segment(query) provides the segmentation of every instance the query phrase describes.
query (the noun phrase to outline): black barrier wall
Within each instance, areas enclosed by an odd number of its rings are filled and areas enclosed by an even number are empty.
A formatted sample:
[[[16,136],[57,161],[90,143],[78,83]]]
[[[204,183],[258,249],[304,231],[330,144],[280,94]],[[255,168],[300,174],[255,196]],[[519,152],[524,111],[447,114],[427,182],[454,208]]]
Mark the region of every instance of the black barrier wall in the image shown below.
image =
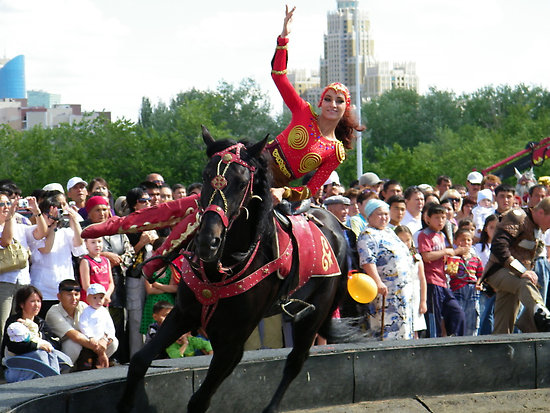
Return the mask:
[[[289,389],[282,404],[282,410],[302,409],[385,399],[461,393],[532,389],[550,387],[550,334],[523,334],[506,336],[460,337],[409,341],[373,342],[361,345],[338,345],[317,347],[313,350],[302,371]],[[74,373],[46,379],[39,379],[0,386],[0,412],[35,413],[56,412],[84,413],[101,411],[105,413],[115,412],[115,405],[122,391],[127,368],[123,366],[102,370]],[[256,413],[264,408],[279,383],[288,349],[247,352],[233,373],[222,385],[213,399],[210,412],[223,412]],[[144,381],[136,403],[136,412],[157,413],[171,411],[183,411],[188,399],[204,379],[210,357],[204,356],[184,359],[155,361]]]

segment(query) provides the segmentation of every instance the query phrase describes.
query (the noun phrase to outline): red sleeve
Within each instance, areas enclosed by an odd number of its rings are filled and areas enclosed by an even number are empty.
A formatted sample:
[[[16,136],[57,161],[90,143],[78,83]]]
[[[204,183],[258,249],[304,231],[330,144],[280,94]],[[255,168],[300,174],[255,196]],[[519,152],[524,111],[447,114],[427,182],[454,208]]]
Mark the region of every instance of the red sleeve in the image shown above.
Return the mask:
[[[479,279],[481,278],[484,270],[483,263],[482,265],[481,259],[478,258],[477,263],[476,274],[476,278]]]
[[[287,63],[288,57],[287,50],[288,38],[281,38],[280,35],[277,39],[277,47],[272,62],[272,70],[271,74],[275,84],[279,91],[286,105],[292,112],[301,107],[307,104],[298,94],[290,82],[287,77]]]
[[[330,174],[341,164],[335,159],[325,163],[321,164],[315,173],[309,181],[307,185],[312,194],[315,194],[324,184],[330,176]]]
[[[429,238],[422,232],[420,232],[418,236],[418,244],[417,248],[419,253],[426,252],[430,252],[434,249],[433,248],[432,244]]]

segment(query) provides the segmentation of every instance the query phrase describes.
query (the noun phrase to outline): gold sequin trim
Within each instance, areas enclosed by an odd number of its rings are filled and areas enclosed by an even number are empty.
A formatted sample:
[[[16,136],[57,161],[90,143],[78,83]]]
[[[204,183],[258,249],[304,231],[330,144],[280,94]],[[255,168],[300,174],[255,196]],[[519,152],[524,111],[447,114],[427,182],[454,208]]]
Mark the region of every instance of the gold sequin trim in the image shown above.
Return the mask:
[[[318,116],[314,108],[311,104],[311,103],[308,102],[308,104],[310,111],[312,115],[312,116],[316,118]]]
[[[286,45],[282,46],[276,46],[276,49],[286,49],[289,47]]]
[[[291,174],[290,173],[286,167],[285,163],[280,154],[278,150],[279,149],[274,149],[272,153],[272,154],[282,173],[289,178],[291,178]]]
[[[339,162],[342,163],[346,158],[346,154],[345,149],[342,143],[341,142],[337,142],[336,145],[336,156]]]
[[[282,71],[280,71],[272,70],[271,72],[272,74],[281,75],[287,74],[287,70],[286,69]]]
[[[282,198],[286,199],[290,197],[292,192],[291,188],[288,187],[284,187],[284,192],[282,196]]]

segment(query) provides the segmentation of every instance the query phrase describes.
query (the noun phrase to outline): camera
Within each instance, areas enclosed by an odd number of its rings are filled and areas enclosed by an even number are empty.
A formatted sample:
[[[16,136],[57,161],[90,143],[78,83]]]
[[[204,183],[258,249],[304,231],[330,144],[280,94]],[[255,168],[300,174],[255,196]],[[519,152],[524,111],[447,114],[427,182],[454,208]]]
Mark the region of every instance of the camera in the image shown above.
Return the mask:
[[[21,209],[28,209],[29,207],[29,203],[27,199],[26,199],[23,198],[18,200],[18,207]]]
[[[69,220],[68,213],[65,212],[62,208],[58,208],[58,216],[57,220],[58,220],[57,228],[66,228],[70,226],[69,224]]]

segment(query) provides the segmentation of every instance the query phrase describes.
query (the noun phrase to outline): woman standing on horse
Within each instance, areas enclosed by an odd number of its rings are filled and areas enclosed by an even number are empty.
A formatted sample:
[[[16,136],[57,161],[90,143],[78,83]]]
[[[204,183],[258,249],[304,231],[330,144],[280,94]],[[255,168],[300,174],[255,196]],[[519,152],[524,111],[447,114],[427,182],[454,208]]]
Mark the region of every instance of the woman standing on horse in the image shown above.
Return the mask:
[[[284,199],[292,202],[310,198],[321,187],[331,174],[345,159],[345,149],[350,149],[354,138],[354,132],[364,130],[363,126],[359,125],[352,113],[349,90],[342,83],[332,83],[324,89],[319,103],[320,115],[316,114],[312,106],[298,95],[286,76],[287,50],[289,27],[295,8],[289,10],[287,5],[281,34],[277,39],[277,47],[272,63],[272,77],[292,115],[292,119],[288,127],[274,140],[268,143],[265,150],[271,155],[271,168],[273,176],[273,185],[272,194],[275,205]],[[185,246],[194,234],[200,221],[200,212],[199,197],[195,195],[158,205],[123,217],[114,217],[105,223],[86,227],[83,237],[96,237],[118,233],[136,232],[175,225],[170,235],[161,246],[155,251],[154,255],[165,255],[174,251],[178,251]],[[292,181],[312,171],[316,171],[306,186],[294,187],[286,186]],[[154,260],[142,267],[147,276],[166,264],[160,260]]]
[[[287,5],[282,31],[277,40],[277,47],[272,63],[272,77],[285,103],[292,113],[292,119],[287,128],[273,141],[268,143],[266,149],[271,154],[272,160],[271,168],[274,180],[273,198],[276,203],[284,199],[295,201],[309,198],[321,187],[331,174],[345,159],[345,148],[350,150],[355,130],[360,131],[365,128],[360,126],[352,113],[349,90],[342,83],[332,83],[324,89],[319,103],[320,115],[316,114],[312,106],[299,96],[287,77],[287,54],[288,36],[290,32],[289,25],[296,7],[289,10]],[[316,171],[305,187],[287,187],[289,182],[301,177],[310,171]]]

